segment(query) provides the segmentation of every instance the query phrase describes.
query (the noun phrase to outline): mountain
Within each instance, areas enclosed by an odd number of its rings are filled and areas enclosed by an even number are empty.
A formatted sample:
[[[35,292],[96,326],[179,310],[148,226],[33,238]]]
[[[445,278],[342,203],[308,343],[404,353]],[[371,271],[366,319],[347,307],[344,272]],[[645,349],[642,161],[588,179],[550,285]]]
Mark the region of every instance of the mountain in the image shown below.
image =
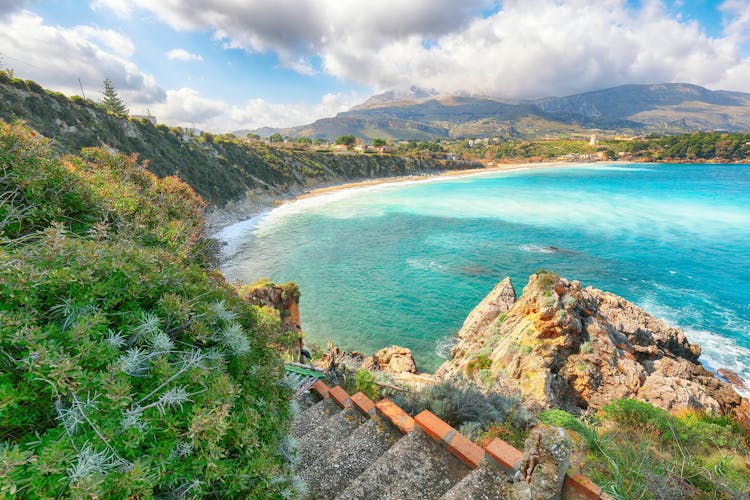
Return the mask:
[[[370,98],[363,103],[334,117],[317,120],[312,124],[279,130],[282,135],[318,138],[334,138],[343,134],[352,134],[367,140],[381,138],[422,140],[436,138],[486,137],[490,136],[536,138],[599,130],[621,133],[680,133],[705,130],[741,131],[750,129],[750,93],[714,91],[696,85],[681,83],[644,85],[626,85],[564,97],[551,97],[517,102],[488,96],[442,95],[412,87],[408,92],[390,91]]]

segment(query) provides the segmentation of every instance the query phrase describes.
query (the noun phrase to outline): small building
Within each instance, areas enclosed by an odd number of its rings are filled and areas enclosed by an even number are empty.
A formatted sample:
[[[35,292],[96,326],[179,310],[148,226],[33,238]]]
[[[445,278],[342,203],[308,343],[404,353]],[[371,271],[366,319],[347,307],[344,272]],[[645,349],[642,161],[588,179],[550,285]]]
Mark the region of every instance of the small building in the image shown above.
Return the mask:
[[[145,120],[149,122],[153,125],[155,126],[157,123],[157,118],[149,113],[150,114],[144,115],[129,115],[134,119],[141,121],[139,120]]]

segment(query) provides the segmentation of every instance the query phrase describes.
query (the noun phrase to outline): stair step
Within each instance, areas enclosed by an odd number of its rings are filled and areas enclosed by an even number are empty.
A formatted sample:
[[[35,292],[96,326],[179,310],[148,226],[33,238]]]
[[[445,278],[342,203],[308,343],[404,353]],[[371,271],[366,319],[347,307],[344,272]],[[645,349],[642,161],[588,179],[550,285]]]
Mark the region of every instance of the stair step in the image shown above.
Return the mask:
[[[340,408],[331,399],[324,399],[298,414],[291,427],[291,435],[295,438],[300,438],[316,428],[325,426],[327,421],[331,416],[340,412]]]
[[[441,497],[441,500],[464,500],[468,499],[477,500],[493,500],[505,498],[510,498],[511,492],[512,479],[506,472],[502,471],[496,466],[484,460],[480,465],[469,474],[462,479]]]
[[[321,398],[318,397],[308,392],[297,397],[295,400],[299,409],[300,413],[306,410],[319,402]]]
[[[308,498],[321,499],[332,499],[350,481],[357,477],[402,437],[401,433],[394,427],[380,417],[376,416],[358,427],[345,441],[339,442],[330,455],[320,455],[317,460],[309,460],[305,464],[301,459],[297,468],[299,477],[308,485]]]
[[[299,439],[299,446],[298,450],[299,462],[298,468],[302,470],[305,466],[317,461],[326,461],[355,430],[368,419],[357,410],[350,408],[346,408],[333,415],[322,425],[312,429]]]
[[[337,498],[346,499],[407,499],[424,500],[438,498],[470,472],[469,468],[447,450],[416,427],[412,432],[402,438],[341,492]]]

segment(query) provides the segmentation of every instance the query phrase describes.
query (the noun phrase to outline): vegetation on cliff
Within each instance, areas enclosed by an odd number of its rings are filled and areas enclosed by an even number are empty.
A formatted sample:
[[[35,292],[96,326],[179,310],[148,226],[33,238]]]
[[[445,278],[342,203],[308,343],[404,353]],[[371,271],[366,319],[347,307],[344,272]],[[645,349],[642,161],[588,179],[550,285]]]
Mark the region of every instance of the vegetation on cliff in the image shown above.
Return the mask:
[[[0,71],[0,118],[9,121],[24,120],[39,133],[54,140],[53,146],[63,151],[76,154],[83,147],[102,147],[127,154],[138,153],[151,172],[159,176],[176,175],[194,188],[199,195],[212,204],[220,206],[243,197],[249,192],[278,194],[313,187],[325,182],[339,182],[364,178],[401,176],[453,168],[464,168],[464,165],[425,158],[388,155],[341,155],[330,152],[297,148],[285,148],[248,138],[237,138],[229,134],[222,135],[154,124],[147,120],[128,119],[109,113],[100,104],[75,96],[69,99],[62,94],[46,90],[34,82],[9,77],[6,73]]]
[[[292,493],[285,475],[285,424],[289,417],[289,389],[278,383],[282,373],[278,352],[269,345],[277,342],[275,326],[279,321],[267,309],[249,305],[212,267],[216,246],[203,236],[202,201],[189,186],[173,177],[157,178],[132,156],[114,155],[100,149],[85,149],[81,156],[61,157],[52,152],[47,141],[23,126],[0,123],[0,315],[0,496],[39,498],[77,496],[110,497],[196,496],[270,498]]]
[[[525,140],[500,136],[497,140],[485,141],[471,141],[467,140],[445,143],[443,147],[469,158],[506,161],[567,159],[572,160],[600,159],[605,160],[623,159],[650,162],[654,161],[695,162],[741,162],[750,160],[750,133],[695,132],[693,133],[663,136],[659,135],[625,139],[606,137],[599,137],[596,144],[590,144],[590,138],[563,138],[536,140]]]

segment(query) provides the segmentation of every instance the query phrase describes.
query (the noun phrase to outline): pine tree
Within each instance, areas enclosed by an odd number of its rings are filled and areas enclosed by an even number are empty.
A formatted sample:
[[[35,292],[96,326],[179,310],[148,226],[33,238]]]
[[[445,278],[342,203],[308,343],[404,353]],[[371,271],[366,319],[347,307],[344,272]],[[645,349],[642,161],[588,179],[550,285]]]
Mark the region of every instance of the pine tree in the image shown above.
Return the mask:
[[[102,106],[106,111],[116,115],[128,115],[128,109],[124,101],[119,96],[114,86],[109,78],[105,78],[103,85],[103,95],[104,97],[101,103]]]

